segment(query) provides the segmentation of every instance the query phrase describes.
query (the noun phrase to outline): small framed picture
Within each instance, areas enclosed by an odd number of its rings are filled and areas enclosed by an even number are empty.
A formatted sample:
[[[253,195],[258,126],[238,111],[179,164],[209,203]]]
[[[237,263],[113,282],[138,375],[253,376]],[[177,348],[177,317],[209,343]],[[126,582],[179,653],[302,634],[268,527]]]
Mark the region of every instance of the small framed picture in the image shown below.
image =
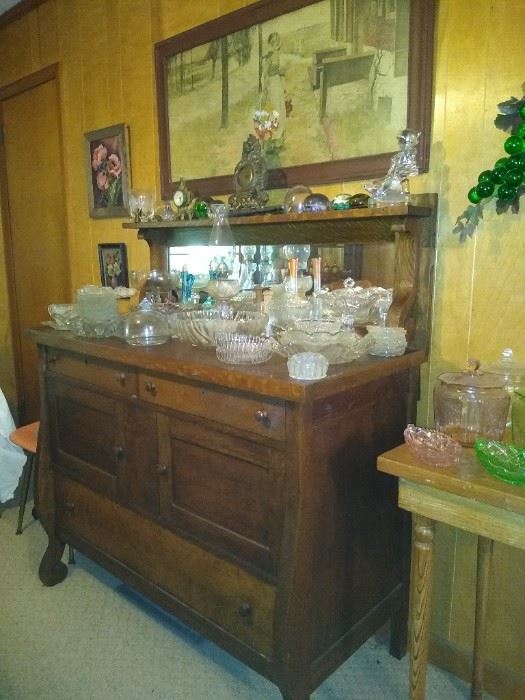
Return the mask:
[[[126,244],[122,243],[98,244],[100,272],[102,285],[114,288],[119,287],[129,287]]]
[[[118,124],[95,131],[85,133],[86,161],[90,216],[94,218],[112,218],[128,216],[128,200],[130,183],[129,170],[129,162],[127,138],[127,129],[125,124]]]

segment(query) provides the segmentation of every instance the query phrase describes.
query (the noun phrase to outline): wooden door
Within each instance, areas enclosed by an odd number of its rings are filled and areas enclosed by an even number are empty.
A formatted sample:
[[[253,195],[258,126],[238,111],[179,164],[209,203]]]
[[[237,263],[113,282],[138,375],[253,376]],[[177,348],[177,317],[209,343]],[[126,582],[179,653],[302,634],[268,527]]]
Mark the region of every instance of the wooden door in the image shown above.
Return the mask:
[[[57,66],[51,67],[0,89],[0,121],[3,133],[1,160],[3,185],[2,194],[8,284],[12,331],[12,339],[16,370],[16,403],[21,421],[31,421],[39,418],[39,400],[36,346],[24,337],[24,329],[49,318],[47,308],[50,302],[70,302],[70,291],[60,119]]]

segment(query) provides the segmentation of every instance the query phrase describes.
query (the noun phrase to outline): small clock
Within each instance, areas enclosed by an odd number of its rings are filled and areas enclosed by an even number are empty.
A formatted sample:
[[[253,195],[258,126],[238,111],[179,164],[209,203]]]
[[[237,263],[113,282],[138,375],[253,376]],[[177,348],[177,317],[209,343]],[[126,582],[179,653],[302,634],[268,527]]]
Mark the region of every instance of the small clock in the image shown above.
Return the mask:
[[[191,202],[193,198],[193,194],[187,187],[185,182],[183,178],[181,178],[178,186],[173,196],[173,200],[175,204],[178,208],[182,208],[187,206]]]

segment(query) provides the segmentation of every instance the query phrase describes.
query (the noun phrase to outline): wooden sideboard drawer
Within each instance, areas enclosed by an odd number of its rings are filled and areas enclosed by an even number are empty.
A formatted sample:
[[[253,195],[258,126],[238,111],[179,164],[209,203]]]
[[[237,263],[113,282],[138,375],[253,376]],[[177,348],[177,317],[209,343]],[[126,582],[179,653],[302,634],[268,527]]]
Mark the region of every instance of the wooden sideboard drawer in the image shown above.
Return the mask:
[[[285,407],[283,402],[270,400],[266,397],[262,398],[245,396],[225,390],[206,388],[140,373],[139,378],[139,398],[151,403],[208,419],[236,428],[279,440],[285,440]]]
[[[269,658],[272,651],[272,634],[276,587],[255,577],[236,565],[226,561],[108,499],[94,492],[77,482],[57,473],[55,483],[57,512],[56,517],[58,530],[72,534],[119,561],[139,575],[144,577],[214,624],[232,634],[238,639]]]
[[[118,365],[104,362],[78,355],[52,349],[48,349],[46,367],[48,372],[54,373],[94,385],[98,388],[122,396],[131,396],[137,394],[137,376],[135,371]]]

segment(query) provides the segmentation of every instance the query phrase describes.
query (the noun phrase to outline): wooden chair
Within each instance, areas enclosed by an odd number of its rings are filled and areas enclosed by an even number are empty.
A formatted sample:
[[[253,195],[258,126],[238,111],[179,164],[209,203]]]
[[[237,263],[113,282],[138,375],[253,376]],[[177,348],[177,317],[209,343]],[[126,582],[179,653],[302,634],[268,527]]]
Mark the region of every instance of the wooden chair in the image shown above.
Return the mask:
[[[33,423],[23,426],[15,430],[10,434],[9,438],[12,443],[22,448],[27,453],[27,460],[22,473],[21,484],[19,513],[16,534],[22,534],[23,521],[30,483],[34,468],[34,464],[37,450],[39,421]]]
[[[41,422],[37,421],[21,427],[15,430],[10,434],[9,438],[12,443],[22,448],[26,453],[28,457],[22,473],[19,510],[16,534],[22,534],[24,514],[31,480],[34,470],[34,465],[37,452],[38,442],[38,434],[40,423]],[[69,555],[68,559],[70,564],[75,563],[73,547],[69,546]]]

